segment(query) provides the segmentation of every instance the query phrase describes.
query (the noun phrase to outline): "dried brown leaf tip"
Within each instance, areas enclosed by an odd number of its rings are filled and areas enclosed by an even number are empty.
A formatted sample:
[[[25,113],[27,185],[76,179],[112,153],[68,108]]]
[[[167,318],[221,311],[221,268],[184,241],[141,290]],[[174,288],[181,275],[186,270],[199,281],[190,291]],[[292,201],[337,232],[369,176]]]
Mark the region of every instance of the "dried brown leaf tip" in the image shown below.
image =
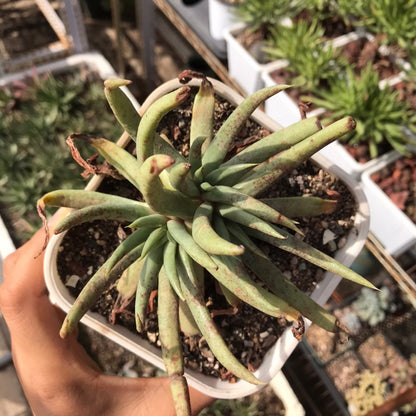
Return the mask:
[[[189,82],[190,80],[195,79],[205,79],[206,77],[206,75],[200,72],[195,71],[191,70],[185,70],[179,74],[178,78],[180,83],[185,84]]]

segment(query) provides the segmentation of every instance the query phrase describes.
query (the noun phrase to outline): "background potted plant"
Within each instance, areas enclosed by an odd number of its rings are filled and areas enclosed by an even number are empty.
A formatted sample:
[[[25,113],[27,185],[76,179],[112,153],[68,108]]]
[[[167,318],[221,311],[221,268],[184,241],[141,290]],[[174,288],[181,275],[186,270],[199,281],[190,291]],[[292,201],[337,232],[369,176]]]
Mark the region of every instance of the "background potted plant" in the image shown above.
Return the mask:
[[[399,396],[413,386],[412,380],[416,370],[415,354],[412,348],[407,347],[413,343],[412,326],[416,298],[405,293],[386,270],[379,264],[379,269],[371,274],[370,280],[376,284],[380,291],[368,291],[364,288],[357,290],[346,285],[341,284],[337,291],[339,296],[331,301],[328,306],[333,312],[350,330],[351,335],[348,343],[339,344],[333,334],[325,333],[315,326],[311,326],[302,345],[309,354],[309,359],[313,360],[331,381],[343,397],[340,407],[356,415],[366,414],[371,410]],[[394,409],[412,413],[414,405],[410,395],[407,402],[397,400]]]
[[[353,11],[357,19],[357,23],[373,34],[396,55],[402,58],[407,56],[415,37],[415,29],[412,23],[416,16],[415,5],[414,1],[399,0],[395,2],[390,2],[387,0],[378,0],[371,3],[359,2],[358,5],[353,6]]]
[[[326,88],[329,79],[338,76],[345,65],[339,57],[341,51],[335,49],[332,42],[327,42],[324,36],[324,28],[315,21],[311,24],[304,20],[300,20],[291,26],[275,26],[271,31],[271,35],[264,50],[271,60],[279,60],[266,68],[262,75],[265,85],[269,86],[278,83],[286,83],[297,86],[288,91],[284,91],[266,101],[265,106],[266,113],[282,125],[288,125],[301,119],[301,112],[294,109],[299,107],[301,94],[312,93],[316,89]],[[309,112],[308,107],[304,106],[304,113]],[[288,111],[279,112],[278,110],[287,109]],[[293,118],[287,117],[291,113]],[[313,116],[315,111],[310,110]]]
[[[241,223],[234,215],[235,210],[232,206],[215,205],[224,220],[215,223],[215,230],[209,231],[208,221],[211,216],[209,206],[212,194],[213,201],[236,204],[237,211],[242,212],[238,204],[242,203],[246,209],[252,210],[246,205],[248,201],[255,206],[265,203],[248,197],[241,198],[241,195],[255,194],[267,186],[272,178],[268,176],[267,185],[263,180],[263,175],[270,173],[269,167],[263,172],[267,165],[260,163],[251,174],[243,172],[252,167],[242,162],[248,155],[248,160],[256,160],[260,162],[272,152],[274,154],[276,149],[274,145],[270,146],[274,141],[274,137],[287,133],[282,131],[271,136],[264,142],[260,142],[244,152],[239,153],[218,169],[218,162],[224,158],[227,152],[230,138],[236,133],[235,123],[241,126],[243,122],[251,113],[257,105],[269,95],[278,92],[281,87],[274,87],[260,91],[240,104],[239,108],[230,115],[229,121],[225,123],[223,128],[218,131],[213,140],[203,154],[201,167],[198,167],[201,160],[198,155],[203,141],[202,137],[211,137],[212,125],[209,118],[203,110],[212,112],[214,101],[213,91],[211,83],[218,86],[217,82],[205,80],[196,83],[201,85],[196,98],[193,110],[191,135],[194,139],[190,149],[189,159],[193,161],[191,166],[193,181],[189,183],[183,173],[184,168],[187,173],[191,167],[185,163],[179,163],[177,168],[168,176],[159,178],[159,163],[169,160],[169,167],[173,157],[181,159],[182,157],[162,139],[156,137],[156,144],[163,153],[167,152],[171,156],[153,156],[151,149],[153,143],[148,143],[146,138],[153,137],[154,130],[162,117],[172,105],[176,107],[188,93],[188,87],[182,87],[179,92],[174,90],[180,85],[177,81],[170,83],[167,87],[171,92],[166,95],[166,91],[161,89],[157,90],[151,95],[149,103],[157,100],[146,109],[139,128],[139,136],[136,140],[138,147],[138,158],[132,156],[114,143],[102,139],[86,138],[89,143],[94,145],[121,173],[137,186],[136,172],[137,164],[141,165],[146,173],[148,167],[156,166],[156,170],[150,169],[147,174],[140,179],[139,187],[149,204],[123,198],[82,191],[58,191],[45,195],[39,202],[39,208],[42,213],[44,205],[59,205],[80,208],[71,214],[58,226],[59,231],[85,220],[85,213],[89,220],[96,218],[128,218],[130,222],[137,214],[145,216],[132,224],[132,228],[139,228],[130,235],[96,273],[92,281],[98,283],[103,288],[120,276],[122,270],[130,264],[141,267],[136,261],[140,258],[143,249],[148,253],[145,261],[147,265],[143,266],[143,276],[149,277],[149,272],[155,279],[160,266],[155,269],[149,265],[155,260],[155,253],[160,253],[161,247],[165,246],[162,263],[169,276],[164,276],[163,271],[160,275],[159,296],[164,296],[170,293],[171,301],[159,303],[159,305],[174,305],[176,296],[185,298],[190,309],[194,309],[194,305],[188,302],[198,300],[197,307],[205,318],[201,321],[197,314],[195,319],[199,329],[204,335],[215,355],[219,355],[220,360],[225,362],[236,376],[245,378],[258,383],[252,374],[239,364],[233,364],[234,360],[224,348],[224,342],[217,338],[215,330],[198,288],[196,272],[199,268],[198,264],[202,263],[204,268],[219,279],[219,284],[228,301],[235,305],[236,299],[235,295],[240,296],[264,310],[268,310],[272,314],[278,304],[285,308],[285,303],[277,302],[275,295],[256,286],[241,268],[243,263],[240,263],[237,257],[224,256],[224,250],[243,251],[248,255],[248,250],[243,249],[242,242],[254,252],[248,257],[244,256],[244,261],[254,271],[264,276],[258,268],[259,264],[269,272],[278,273],[276,267],[265,258],[250,242],[249,235],[239,232],[240,226],[245,223],[258,239],[262,234],[245,220]],[[307,120],[288,131],[296,132],[300,128],[303,133],[299,133],[298,139],[306,134],[312,133],[311,138],[292,146],[284,152],[286,163],[290,163],[285,170],[289,170],[301,161],[306,159],[317,149],[311,149],[311,143],[319,147],[343,133],[347,129],[353,128],[354,123],[348,118],[320,131],[315,120]],[[98,292],[91,291],[91,284],[86,286],[81,297],[71,308],[72,298],[62,282],[56,281],[50,281],[48,276],[48,285],[53,301],[60,297],[65,310],[72,308],[63,326],[61,336],[71,330],[88,308],[81,300],[86,294],[90,305],[94,303],[93,299],[99,296]],[[369,283],[340,263],[323,254],[319,254],[312,249],[307,249],[308,253],[302,251],[307,248],[298,240],[293,240],[290,233],[284,233],[285,241],[289,239],[289,246],[280,244],[278,235],[263,237],[268,241],[281,247],[286,247],[291,251],[290,247],[293,243],[297,254],[330,270],[335,271],[343,276],[371,286]],[[111,80],[106,85],[107,95],[116,115],[130,136],[134,138],[140,118],[136,112],[126,100],[116,87],[126,82],[118,80]],[[267,354],[265,361],[262,365],[263,369],[256,373],[260,377],[268,379],[273,377],[273,373],[279,370],[282,364],[282,358],[286,357],[295,346],[296,342],[289,330],[277,343],[284,351],[274,349]],[[207,383],[206,393],[218,397],[244,395],[256,388],[241,380],[234,384],[212,380],[207,381],[206,377],[202,377]],[[136,313],[138,329],[142,327],[150,286],[146,284],[147,278],[140,278],[137,288],[139,295],[136,295]],[[311,300],[304,296],[290,283],[284,279],[283,290],[286,285],[290,292],[295,290],[297,295],[294,303],[312,318],[316,311],[325,312],[317,306],[312,307],[312,315],[301,303],[311,304]],[[349,234],[353,241],[349,241],[338,258],[344,262],[352,262],[352,253],[361,248],[363,241],[357,240],[357,236],[354,232]],[[328,276],[313,296],[319,302],[323,304],[339,280]],[[45,264],[45,272],[49,277],[51,269],[56,272],[56,263],[54,262],[58,249],[57,245],[50,245],[48,249]],[[127,344],[127,348],[132,348],[137,343],[136,348],[143,349],[144,341],[138,337],[133,337],[134,341],[127,341],[126,329],[119,331]],[[169,359],[173,357],[165,350],[164,355],[168,373],[180,374],[183,370],[176,366],[172,367]],[[365,223],[365,205],[360,201],[359,211],[356,215],[356,225]],[[166,184],[167,177],[172,188],[167,193],[163,186],[159,192],[154,193],[154,184],[161,180]],[[147,354],[147,359],[161,365],[160,356],[152,346]],[[205,202],[193,208],[192,196],[195,189],[193,183],[201,194],[198,198],[204,198]],[[168,322],[169,328],[173,328],[173,321],[167,319],[167,315],[159,311],[163,321],[159,321],[160,331],[164,331],[164,325]],[[202,388],[201,381],[197,381],[194,372],[188,371],[188,378],[196,388]],[[222,242],[220,246],[212,247],[212,241],[201,239],[208,230],[212,238],[218,234],[214,241]],[[154,233],[141,236],[148,242],[141,246],[137,239],[149,226]],[[173,261],[179,265],[180,286],[176,274],[168,262]],[[300,160],[296,157],[292,158],[290,154],[296,155],[305,145],[308,150],[307,155],[303,155]],[[116,202],[122,202],[121,211],[113,205],[106,205],[107,199]],[[174,344],[165,344],[176,348],[178,344],[178,334],[176,330],[170,339],[175,339]],[[191,197],[191,204],[175,203],[175,198],[185,199]],[[235,273],[238,268],[240,274],[237,281],[240,288],[236,291],[234,287]],[[233,243],[225,237],[231,229],[237,243]],[[243,173],[243,178],[237,179],[237,185],[228,188],[236,179],[231,179],[238,172],[237,178]],[[159,204],[168,195],[173,198],[173,202]],[[170,248],[180,248],[176,256],[171,257]],[[94,324],[96,328],[103,328],[103,318]],[[186,401],[177,399],[178,405],[187,408]],[[69,140],[72,146],[72,141],[85,136],[73,135]],[[332,204],[318,199],[318,205],[327,206]],[[185,395],[186,390],[181,383],[179,395]],[[183,191],[180,196],[174,191],[175,187],[180,187]],[[115,336],[107,325],[105,331],[111,337]],[[288,227],[293,227],[292,223],[280,217]],[[227,191],[227,196],[217,194],[217,190]],[[195,233],[190,234],[186,224],[194,228]],[[259,299],[253,299],[253,293],[259,291]],[[317,200],[311,199],[307,201],[302,201],[308,205]],[[219,182],[224,185],[208,185],[207,180],[215,184]],[[268,224],[261,221],[256,225],[264,229],[262,224]],[[220,249],[222,254],[216,254],[211,251]],[[109,264],[115,261],[117,265],[114,269]],[[292,315],[292,305],[286,311]],[[105,272],[107,268],[112,269],[109,275]],[[241,292],[246,286],[252,289]],[[231,128],[233,134],[229,135],[227,130]],[[99,205],[90,206],[95,200]],[[55,243],[59,243],[60,238],[55,238]],[[282,160],[277,158],[274,163],[278,163]],[[269,285],[277,282],[268,280]],[[223,93],[228,97],[236,95]],[[218,391],[220,383],[223,392]],[[207,254],[202,247],[212,253]],[[179,219],[184,215],[185,222]],[[281,230],[271,226],[274,231]],[[268,212],[270,207],[263,206]],[[226,228],[221,224],[225,220]],[[86,323],[90,320],[87,314]],[[123,104],[120,110],[120,100]],[[351,183],[351,188],[357,186]],[[100,206],[100,200],[105,204]],[[58,287],[61,293],[55,291]],[[262,307],[259,302],[265,302]],[[141,164],[140,158],[145,159]],[[177,390],[173,386],[174,394]],[[130,243],[134,244],[129,249]],[[183,383],[183,377],[179,379]],[[322,323],[325,327],[329,325]],[[164,285],[170,282],[169,286]],[[222,136],[226,130],[226,135]],[[153,186],[149,187],[150,182]]]
[[[274,26],[284,24],[290,24],[290,18],[301,9],[301,3],[297,1],[291,1],[287,0],[278,2],[271,0],[266,1],[252,0],[248,0],[236,5],[236,14],[242,22],[232,26],[225,31],[224,35],[227,45],[228,72],[230,76],[236,80],[248,95],[263,87],[261,77],[261,73],[266,64],[270,62],[263,50],[266,41],[269,37]]]
[[[109,63],[101,54],[95,52],[76,55],[37,67],[35,71],[31,69],[7,75],[0,78],[1,91],[0,96],[0,147],[1,151],[0,160],[1,191],[0,196],[2,214],[16,245],[26,241],[41,224],[35,208],[38,191],[45,192],[49,189],[57,187],[78,187],[86,185],[85,179],[81,178],[68,153],[65,140],[69,133],[79,129],[98,134],[110,131],[117,136],[121,134],[122,129],[113,123],[112,115],[103,100],[102,81],[107,78],[115,76],[115,72]],[[139,103],[127,92],[137,108]]]
[[[327,110],[326,117],[327,122],[335,120],[345,111],[349,111],[357,121],[357,128],[354,133],[341,139],[341,141],[347,144],[349,150],[355,157],[340,158],[339,154],[344,152],[336,143],[323,151],[326,156],[343,167],[349,173],[359,176],[362,171],[375,163],[377,157],[389,151],[395,151],[405,154],[409,152],[408,147],[414,140],[406,133],[405,128],[415,131],[415,117],[406,102],[398,100],[398,92],[393,90],[388,83],[381,83],[378,75],[369,64],[359,76],[355,75],[352,67],[346,68],[345,77],[331,79],[327,90],[316,91],[316,96],[308,97],[315,104]],[[330,156],[335,147],[339,148]]]
[[[343,35],[350,32],[354,31],[354,17],[352,13],[350,1],[342,0],[338,0],[334,1],[330,0],[313,0],[311,1],[303,1],[303,10],[292,19],[296,22],[299,21],[305,21],[310,23],[317,22],[324,27],[325,33],[325,37],[332,39]]]

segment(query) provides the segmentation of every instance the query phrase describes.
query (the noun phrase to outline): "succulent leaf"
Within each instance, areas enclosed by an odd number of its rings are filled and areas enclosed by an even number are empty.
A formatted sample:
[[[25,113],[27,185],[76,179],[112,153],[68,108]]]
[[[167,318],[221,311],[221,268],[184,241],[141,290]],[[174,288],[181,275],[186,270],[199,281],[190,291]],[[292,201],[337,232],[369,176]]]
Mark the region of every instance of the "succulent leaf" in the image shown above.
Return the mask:
[[[203,144],[207,141],[208,136],[199,136],[195,138],[190,147],[189,154],[189,162],[191,166],[191,174],[194,175],[194,174],[202,165],[202,148]]]
[[[230,186],[235,185],[242,176],[250,169],[257,165],[254,163],[242,163],[240,164],[236,164],[229,166],[222,165],[217,169],[216,169],[209,174],[205,177],[206,182],[215,185],[226,185]]]
[[[129,85],[132,81],[121,79],[114,79],[109,79],[104,82],[104,92],[108,102],[116,118],[120,124],[133,140],[136,141],[136,137],[137,131],[141,118],[139,114],[129,99],[120,87]]]
[[[164,247],[164,255],[163,259],[164,269],[172,287],[177,295],[181,301],[184,301],[184,297],[181,290],[180,283],[177,271],[176,261],[177,245],[176,241],[171,241],[168,236],[168,240]]]
[[[103,138],[94,138],[78,134],[69,136],[73,139],[83,139],[95,147],[108,163],[117,169],[122,176],[126,179],[134,186],[138,189],[139,185],[137,174],[139,165],[135,157],[115,143]]]
[[[251,228],[252,229],[247,229],[247,233],[259,239],[269,243],[285,251],[290,252],[328,271],[359,284],[373,289],[377,289],[372,283],[341,263],[331,257],[300,240],[294,237],[290,234],[281,229],[277,230],[287,238],[276,238]]]
[[[200,137],[206,137],[206,142],[204,145],[204,150],[209,144],[213,135],[213,124],[215,103],[214,90],[212,83],[205,78],[203,78],[198,92],[195,97],[192,112],[192,118],[190,128],[190,146],[192,147],[196,139]]]
[[[169,155],[154,155],[146,159],[139,170],[139,179],[140,189],[144,198],[152,209],[163,215],[182,218],[192,218],[195,210],[198,205],[198,202],[177,191],[166,189],[161,182],[159,175],[163,170],[175,162]]]
[[[101,219],[110,220],[118,220],[121,218],[126,221],[133,221],[139,217],[144,220],[153,216],[149,215],[152,212],[146,207],[145,207],[138,202],[137,204],[104,204],[88,206],[77,210],[73,211],[61,221],[57,225],[55,229],[55,234],[58,234],[80,224],[87,222]]]
[[[301,163],[309,159],[315,153],[331,142],[353,130],[355,127],[355,121],[350,117],[345,117],[317,132],[308,138],[303,140],[252,169],[241,181],[235,188],[246,194],[254,196],[264,191],[286,173],[288,173]]]
[[[60,331],[61,338],[65,338],[70,333],[75,330],[80,320],[85,314],[96,302],[101,294],[122,275],[123,271],[136,261],[140,256],[144,243],[141,243],[136,246],[124,256],[111,268],[109,266],[115,262],[113,256],[111,257],[105,262],[88,282],[76,299],[66,316]]]
[[[263,312],[271,316],[279,317],[283,315],[292,320],[297,321],[301,314],[292,307],[284,300],[271,293],[259,285],[255,283],[248,273],[241,260],[235,257],[227,256],[211,255],[218,266],[217,270],[210,270],[210,273],[224,286],[236,296],[246,303]]]
[[[239,207],[224,204],[220,204],[218,207],[218,211],[223,217],[231,220],[255,230],[257,230],[264,234],[272,236],[279,239],[283,239],[287,238],[284,234],[279,231],[269,223]]]
[[[221,166],[227,167],[239,164],[250,163],[260,163],[301,141],[309,137],[313,134],[322,129],[322,127],[317,117],[310,117],[299,121],[283,129],[276,131],[247,147],[227,161]]]
[[[145,259],[136,290],[135,303],[135,314],[136,328],[138,332],[142,332],[144,328],[145,312],[146,308],[148,305],[149,297],[152,290],[156,289],[159,272],[163,263],[163,246],[157,244],[150,249]]]
[[[218,185],[206,190],[208,191],[202,194],[202,196],[207,201],[229,204],[242,209],[246,212],[252,214],[265,221],[282,225],[298,233],[303,234],[301,230],[297,227],[293,221],[274,209],[260,201],[250,196],[246,195],[231,187]]]
[[[178,244],[181,248],[182,247],[193,260],[202,266],[207,269],[217,268],[217,266],[207,253],[198,245],[186,229],[184,223],[177,220],[169,220],[167,223],[167,227],[170,234]]]
[[[212,222],[213,206],[206,202],[200,205],[195,212],[192,224],[192,236],[196,243],[209,254],[220,254],[234,256],[242,254],[244,251],[244,247],[236,245],[219,236],[211,225]]]
[[[167,373],[170,378],[170,385],[175,406],[177,416],[189,415],[191,413],[188,386],[184,374],[183,356],[179,325],[179,307],[178,300],[167,278],[164,266],[159,271],[158,288],[158,306],[159,310],[158,317],[159,339],[161,343],[162,355],[165,365]]]
[[[143,258],[146,257],[150,250],[153,250],[163,245],[167,240],[166,232],[166,228],[167,227],[163,226],[153,230],[149,235],[147,239],[143,248],[141,257]]]
[[[215,324],[207,307],[199,286],[197,280],[187,274],[183,265],[180,262],[177,267],[181,277],[181,286],[187,303],[201,332],[210,346],[213,353],[222,364],[227,368],[232,368],[235,375],[253,384],[264,384],[259,380],[238,361],[230,351],[220,334]],[[179,246],[179,251],[181,255],[181,259],[186,258],[187,254],[183,248]]]
[[[267,198],[261,199],[261,201],[285,215],[292,218],[295,217],[311,217],[319,215],[332,213],[338,208],[338,200],[333,200],[325,199],[318,197],[309,196],[303,197],[287,197]]]
[[[264,88],[254,93],[243,101],[233,112],[223,124],[216,134],[213,140],[208,147],[202,158],[202,162],[204,174],[205,176],[215,169],[219,167],[225,158],[226,155],[233,140],[235,139],[243,124],[250,116],[259,105],[267,99],[290,86],[286,85],[275,85],[273,86]]]
[[[154,228],[162,226],[167,223],[166,217],[162,215],[158,214],[148,214],[150,215],[139,217],[137,214],[135,217],[136,219],[128,226],[129,228],[154,227]]]
[[[329,312],[320,306],[285,277],[284,275],[274,264],[249,238],[239,227],[232,229],[233,234],[239,242],[245,245],[247,249],[243,256],[244,262],[254,274],[264,282],[273,293],[281,297],[300,312],[304,316],[328,331],[334,332],[337,328],[336,323],[336,318]]]
[[[155,101],[147,110],[144,114],[138,128],[137,135],[137,158],[140,164],[146,160],[146,159],[154,154],[154,141],[157,127],[160,121],[165,114],[182,103],[188,98],[190,91],[189,87],[185,86],[162,97]]]

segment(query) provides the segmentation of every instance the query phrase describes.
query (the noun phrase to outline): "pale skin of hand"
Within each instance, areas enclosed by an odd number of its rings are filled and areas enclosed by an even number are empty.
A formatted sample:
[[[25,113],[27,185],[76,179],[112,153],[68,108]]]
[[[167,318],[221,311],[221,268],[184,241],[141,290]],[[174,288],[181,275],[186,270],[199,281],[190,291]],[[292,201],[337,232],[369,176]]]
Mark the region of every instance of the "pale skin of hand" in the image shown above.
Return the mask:
[[[124,378],[103,374],[77,341],[76,334],[72,334],[63,339],[59,338],[59,332],[64,316],[63,312],[51,304],[48,297],[43,275],[43,255],[39,255],[44,241],[44,231],[38,231],[31,240],[7,257],[3,263],[4,282],[0,287],[0,308],[10,330],[14,365],[29,404],[35,416],[108,416],[175,415],[174,404],[171,395],[168,378]],[[193,414],[196,415],[214,400],[190,387],[190,394]]]

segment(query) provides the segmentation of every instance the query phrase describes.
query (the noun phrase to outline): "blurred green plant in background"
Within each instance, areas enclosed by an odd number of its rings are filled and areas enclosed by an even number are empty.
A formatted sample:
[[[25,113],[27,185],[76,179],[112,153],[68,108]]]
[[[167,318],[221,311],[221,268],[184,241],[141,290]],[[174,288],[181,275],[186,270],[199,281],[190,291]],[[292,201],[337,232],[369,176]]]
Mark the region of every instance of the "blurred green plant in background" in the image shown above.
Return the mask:
[[[49,75],[16,82],[0,91],[0,206],[2,215],[14,229],[13,237],[17,243],[25,241],[36,230],[42,225],[36,211],[36,202],[39,195],[57,187],[70,188],[85,186],[85,181],[82,177],[80,168],[73,164],[73,160],[69,149],[65,142],[68,135],[75,131],[81,131],[96,135],[108,134],[115,138],[121,135],[122,129],[115,124],[105,102],[102,83],[98,76],[87,75],[82,71],[71,74],[67,74],[57,77]]]

